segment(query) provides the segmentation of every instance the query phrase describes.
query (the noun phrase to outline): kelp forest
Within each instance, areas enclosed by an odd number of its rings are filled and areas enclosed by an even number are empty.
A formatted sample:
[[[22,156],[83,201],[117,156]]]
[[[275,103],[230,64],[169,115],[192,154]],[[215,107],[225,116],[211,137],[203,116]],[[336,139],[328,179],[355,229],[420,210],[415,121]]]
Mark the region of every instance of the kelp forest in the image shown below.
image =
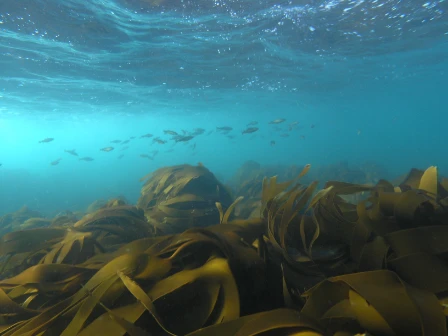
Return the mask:
[[[310,164],[299,168],[285,180],[274,175],[242,174],[238,186],[233,188],[223,184],[203,164],[163,167],[144,177],[139,200],[135,206],[119,198],[91,206],[85,214],[65,212],[53,218],[47,218],[27,207],[0,217],[0,336],[73,336],[77,335],[140,336],[186,335],[191,336],[262,336],[382,336],[405,335],[447,336],[448,294],[448,180],[439,176],[436,166],[423,170],[413,169],[393,183],[377,177],[374,183],[352,179],[320,181],[309,178]]]

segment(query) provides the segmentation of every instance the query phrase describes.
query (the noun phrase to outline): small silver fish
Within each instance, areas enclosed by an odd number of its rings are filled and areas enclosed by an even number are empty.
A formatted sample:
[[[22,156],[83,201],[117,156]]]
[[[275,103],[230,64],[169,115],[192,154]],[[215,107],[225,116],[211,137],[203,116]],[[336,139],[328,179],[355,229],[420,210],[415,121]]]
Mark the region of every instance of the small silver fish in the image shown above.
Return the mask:
[[[242,134],[248,134],[253,133],[259,130],[259,128],[255,127],[250,127],[248,128],[243,131],[242,130]]]
[[[194,138],[194,136],[188,135],[186,136],[179,136],[175,138],[174,137],[175,142],[186,142]]]
[[[157,143],[160,144],[164,144],[168,141],[164,140],[163,140],[159,138],[156,138],[152,141]]]
[[[61,160],[61,158],[59,158],[56,160],[51,162],[50,164],[53,165],[58,165]]]
[[[64,150],[64,152],[68,153],[74,156],[78,156],[78,154],[77,154],[75,149],[71,150]]]
[[[286,119],[280,118],[278,119],[276,119],[269,122],[269,124],[279,124],[284,122],[285,120],[286,122]]]
[[[233,128],[228,126],[223,126],[225,127],[216,127],[217,130],[222,131],[228,131],[226,132],[233,130]]]
[[[41,143],[48,143],[53,141],[55,139],[53,138],[46,138],[38,142]]]
[[[193,133],[191,134],[196,135],[200,135],[204,133],[205,131],[205,129],[201,128],[195,128]]]
[[[105,152],[109,152],[115,149],[113,148],[115,147],[103,147],[105,148],[101,148],[100,150]]]

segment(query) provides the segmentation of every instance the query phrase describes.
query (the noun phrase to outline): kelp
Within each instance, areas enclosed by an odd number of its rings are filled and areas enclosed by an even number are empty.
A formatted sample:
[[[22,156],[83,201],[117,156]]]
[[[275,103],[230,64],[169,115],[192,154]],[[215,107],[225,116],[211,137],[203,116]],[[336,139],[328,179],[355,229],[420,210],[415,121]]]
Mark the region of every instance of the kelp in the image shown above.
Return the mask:
[[[222,183],[220,183],[210,171],[202,165],[195,166],[187,165],[181,165],[179,166],[167,167],[159,169],[149,175],[142,178],[142,182],[147,179],[141,190],[141,195],[137,204],[139,208],[144,209],[147,220],[155,229],[157,233],[169,234],[181,232],[191,227],[202,227],[215,224],[219,222],[219,215],[214,203],[219,202],[227,206],[232,203],[230,194]]]
[[[8,232],[14,231],[19,229],[20,225],[24,223],[27,220],[33,218],[42,218],[42,216],[39,212],[31,210],[27,206],[23,206],[23,207],[14,213],[10,213],[0,217],[0,236]]]
[[[226,231],[201,229],[192,229],[176,237],[168,237],[141,242],[145,252],[128,252],[114,258],[98,269],[86,267],[92,260],[88,261],[82,266],[73,266],[57,264],[37,265],[13,278],[0,282],[0,288],[4,289],[7,296],[13,291],[25,292],[21,288],[31,289],[36,301],[46,306],[45,297],[50,291],[71,296],[40,312],[26,322],[9,328],[5,335],[20,335],[30,332],[36,333],[44,331],[64,335],[91,334],[107,328],[104,324],[117,323],[116,329],[127,325],[122,319],[129,314],[134,313],[135,320],[126,322],[135,322],[143,318],[145,311],[152,317],[154,326],[167,333],[185,334],[200,328],[234,319],[240,316],[240,290],[235,282],[234,272],[243,272],[253,268],[258,255],[252,245],[242,243],[241,239],[231,230]],[[83,275],[96,273],[83,285],[73,279],[83,280]],[[263,225],[258,225],[258,231],[252,234],[252,241],[263,229]],[[9,299],[22,300],[23,296],[10,295]],[[242,231],[245,225],[228,223],[230,228],[238,225]],[[59,278],[49,279],[51,272],[57,273]],[[189,301],[196,306],[194,312],[189,309]],[[171,315],[172,310],[178,311],[179,315]],[[62,271],[58,267],[65,267],[64,277]],[[132,296],[141,307],[132,302]],[[258,268],[264,266],[260,259]],[[41,267],[51,267],[50,272]],[[129,246],[122,251],[130,250]],[[78,287],[77,293],[72,292]],[[111,317],[106,319],[103,315]],[[125,329],[120,334],[124,335]]]
[[[89,232],[93,232],[93,238],[107,250],[112,250],[125,243],[144,237],[148,237],[154,234],[153,228],[149,225],[144,216],[144,211],[134,206],[126,205],[116,205],[109,207],[105,207],[91,214],[90,213],[74,224],[74,228],[79,231]]]
[[[448,214],[442,204],[445,192],[437,181],[437,171],[434,166],[419,174],[414,171],[399,189],[384,181],[380,181],[375,185],[359,185],[337,182],[328,182],[323,190],[316,194],[315,201],[309,201],[313,211],[309,223],[314,233],[307,236],[305,213],[301,218],[298,241],[294,246],[309,257],[309,261],[291,258],[288,246],[282,246],[284,259],[283,266],[288,295],[296,296],[292,301],[304,305],[302,313],[319,319],[326,324],[331,332],[335,332],[348,324],[348,332],[363,332],[367,330],[373,334],[398,335],[406,334],[425,335],[446,335],[445,319],[440,308],[442,302],[436,301],[445,299],[447,287],[445,283],[448,270],[444,258],[445,247],[440,245],[447,227]],[[325,242],[325,247],[330,250],[333,245],[342,244],[346,253],[342,259],[324,260],[313,257],[311,245],[320,239]],[[399,308],[379,311],[377,307],[372,307],[372,297],[394,302],[414,302],[414,313],[398,314]],[[286,210],[282,211],[282,203],[273,206],[277,211],[268,218],[275,230],[271,235],[275,247],[280,245],[275,237],[275,231],[280,233]],[[371,193],[370,197],[356,205],[347,202],[340,196],[367,191]],[[315,277],[316,286],[299,297],[298,293],[304,288],[306,275]],[[344,287],[335,287],[334,283],[349,281],[364,284],[370,282],[365,291],[352,284]],[[412,326],[405,324],[408,318],[420,322]],[[301,191],[290,191],[291,198]],[[276,216],[282,218],[280,225],[275,220]],[[333,275],[340,275],[328,280],[321,280]],[[399,288],[406,293],[399,297]],[[384,288],[390,286],[390,292],[386,292]],[[291,202],[297,207],[300,202]],[[312,288],[312,281],[307,285]]]
[[[259,217],[261,204],[262,182],[262,178],[255,178],[243,182],[236,190],[236,195],[241,195],[239,196],[244,197],[239,204],[235,207],[235,214],[237,217],[242,219],[255,218]]]
[[[76,223],[79,219],[76,214],[71,212],[72,211],[66,211],[64,212],[59,214],[53,218],[50,224],[51,227],[72,227],[74,223]]]
[[[277,309],[268,312],[264,312],[252,315],[246,316],[236,320],[207,328],[188,334],[188,336],[199,336],[214,335],[218,336],[235,335],[274,335],[285,336],[289,335],[306,336],[323,336],[323,333],[319,325],[312,319],[305,317],[295,310],[285,309]]]
[[[357,273],[331,278],[322,282],[304,294],[307,299],[305,306],[302,310],[302,314],[317,319],[331,332],[341,331],[362,333],[367,330],[374,335],[446,335],[446,322],[439,302],[434,294],[408,285],[395,273],[387,270]]]
[[[12,232],[2,237],[0,244],[0,254],[6,258],[1,265],[0,274],[0,278],[14,275],[26,268],[40,263],[51,264],[57,263],[75,265],[83,262],[98,253],[104,252],[103,248],[93,237],[92,232],[79,232],[73,229],[57,228],[46,228]]]
[[[329,180],[319,191],[317,181],[304,183],[311,166],[307,165],[291,180],[278,184],[278,177],[265,178],[259,187],[258,215],[248,218],[235,210],[251,206],[245,203],[247,195],[239,195],[233,200],[210,173],[204,167],[180,166],[164,168],[150,178],[143,188],[138,208],[119,200],[113,200],[74,223],[73,216],[65,214],[49,221],[50,227],[10,232],[0,238],[0,335],[218,335],[302,335],[306,336],[403,335],[447,335],[446,317],[448,313],[448,243],[447,181],[438,177],[437,167],[431,167],[425,171],[414,170],[394,184],[382,179],[368,185]],[[200,211],[197,218],[186,209],[193,205],[199,210],[209,209],[213,214],[204,223],[205,213]],[[15,227],[22,225],[30,218],[24,217]],[[162,213],[170,219],[163,225]],[[162,229],[177,231],[167,235]],[[205,186],[206,192],[199,191],[199,186]]]
[[[42,218],[31,218],[27,220],[22,224],[18,227],[22,230],[42,227],[46,227],[50,225],[51,224],[51,220],[50,219]]]

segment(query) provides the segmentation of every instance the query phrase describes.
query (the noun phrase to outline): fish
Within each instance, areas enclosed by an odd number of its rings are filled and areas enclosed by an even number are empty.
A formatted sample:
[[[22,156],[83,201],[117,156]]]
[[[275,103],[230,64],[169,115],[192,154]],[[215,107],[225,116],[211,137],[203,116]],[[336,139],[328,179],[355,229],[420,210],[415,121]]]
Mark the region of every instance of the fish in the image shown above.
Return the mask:
[[[114,140],[110,142],[113,143],[118,144],[122,142],[121,140]]]
[[[361,130],[357,130],[357,135],[359,136],[361,134]]]
[[[249,122],[246,126],[253,126],[258,124],[258,121],[253,121]]]
[[[190,147],[194,150],[196,149],[196,143],[195,143]]]
[[[255,127],[250,127],[248,128],[243,131],[242,130],[242,134],[248,134],[253,133],[259,130],[259,128]]]
[[[135,136],[131,136],[130,138],[131,140],[135,139]]]
[[[310,127],[312,128],[315,128],[315,125],[313,124],[312,123]]]
[[[0,163],[0,168],[2,165],[2,163]]]
[[[53,165],[58,165],[61,160],[61,158],[59,158],[56,160],[51,162],[50,164]]]
[[[101,148],[100,150],[105,152],[109,152],[115,149],[113,148],[115,147],[103,147],[105,148]]]
[[[89,157],[84,157],[79,159],[80,161],[84,161],[89,162],[95,160],[93,158]]]
[[[270,143],[271,146],[273,146],[277,143],[273,140],[271,140]]]
[[[279,124],[284,122],[285,120],[286,122],[286,119],[280,118],[278,119],[276,119],[269,122],[269,124]]]
[[[233,128],[228,126],[224,126],[222,127],[216,127],[217,130],[222,131],[228,131],[226,132],[233,130]]]
[[[149,158],[147,159],[153,160],[154,158],[146,154],[140,154],[140,157],[145,158]]]
[[[121,148],[121,151],[127,150],[129,147],[130,146],[125,146]]]
[[[120,159],[124,157],[124,154],[122,154],[118,156],[118,159]]]
[[[206,135],[208,136],[212,134],[213,132],[213,130],[210,130]]]
[[[148,133],[148,134],[143,135],[139,138],[149,138],[153,137],[153,134]]]
[[[163,130],[164,134],[168,134],[170,135],[177,136],[178,134],[177,132],[170,130]]]
[[[78,156],[78,152],[77,154],[75,149],[71,150],[64,150],[64,152],[68,153],[74,156]]]
[[[160,144],[165,144],[167,141],[157,138],[156,138],[152,141],[157,143]]]
[[[279,136],[285,138],[289,137],[289,134],[285,133],[283,134],[282,134]]]
[[[203,134],[205,131],[205,129],[201,128],[195,128],[192,134],[192,135],[196,135],[195,136]]]
[[[290,123],[288,127],[288,130],[291,131],[300,123],[297,121],[293,121],[295,122]]]
[[[303,135],[300,136],[301,139],[305,139],[305,136]]]
[[[126,140],[124,141],[120,144],[124,145],[129,143],[130,141],[131,140]]]
[[[186,135],[188,136],[178,136],[175,138],[174,139],[176,143],[179,142],[187,142],[194,138],[194,136],[190,135]]]
[[[48,143],[53,141],[55,139],[53,138],[46,138],[38,142],[41,143]]]

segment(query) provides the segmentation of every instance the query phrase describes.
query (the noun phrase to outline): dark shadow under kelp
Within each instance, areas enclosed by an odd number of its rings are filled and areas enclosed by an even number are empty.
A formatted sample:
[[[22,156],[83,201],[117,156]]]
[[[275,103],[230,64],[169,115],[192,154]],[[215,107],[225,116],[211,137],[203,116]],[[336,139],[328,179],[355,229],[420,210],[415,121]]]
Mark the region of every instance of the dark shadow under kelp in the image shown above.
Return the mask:
[[[294,335],[423,335],[432,336],[447,335],[448,239],[448,180],[438,178],[436,167],[431,167],[424,171],[414,169],[394,185],[380,178],[373,184],[357,184],[330,180],[319,190],[318,182],[305,180],[310,166],[300,169],[290,181],[278,182],[277,177],[263,178],[257,183],[245,176],[237,199],[205,167],[184,165],[164,168],[153,173],[144,185],[137,207],[120,200],[112,200],[76,222],[69,216],[42,227],[42,221],[34,220],[21,230],[22,224],[39,215],[22,210],[8,224],[13,231],[2,235],[0,242],[0,335]]]

